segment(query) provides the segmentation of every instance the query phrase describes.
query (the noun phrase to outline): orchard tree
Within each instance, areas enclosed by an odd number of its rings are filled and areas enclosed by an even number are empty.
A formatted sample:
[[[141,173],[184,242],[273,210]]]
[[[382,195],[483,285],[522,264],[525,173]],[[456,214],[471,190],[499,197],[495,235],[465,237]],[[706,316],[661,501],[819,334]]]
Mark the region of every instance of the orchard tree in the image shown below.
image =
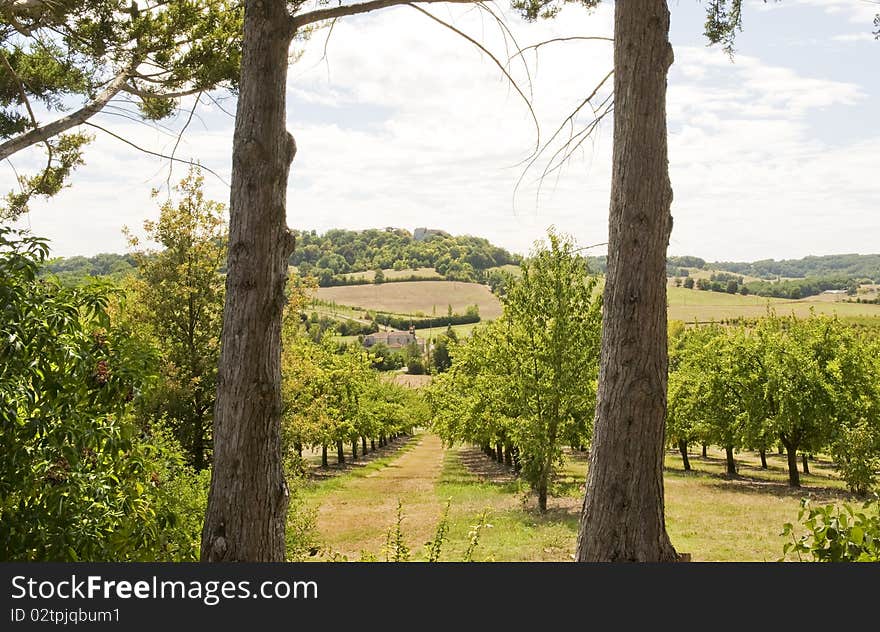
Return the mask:
[[[589,368],[597,369],[601,300],[596,291],[597,278],[590,275],[584,258],[576,254],[573,241],[550,232],[548,245],[538,247],[522,265],[522,277],[512,281],[503,300],[503,316],[488,326],[476,330],[472,338],[457,347],[450,370],[438,376],[437,384],[431,389],[435,413],[435,428],[444,440],[467,440],[482,446],[502,462],[515,446],[523,474],[537,495],[539,511],[546,511],[550,483],[562,456],[563,440],[578,445],[588,443],[595,402],[595,373],[585,382],[582,377]]]
[[[139,276],[133,283],[133,295],[129,301],[132,319],[145,324],[161,352],[161,379],[144,402],[145,411],[151,416],[164,415],[177,438],[187,451],[194,467],[200,471],[209,465],[211,450],[211,432],[216,384],[225,279],[221,273],[226,253],[225,205],[205,199],[202,189],[203,177],[193,168],[189,174],[175,189],[181,199],[177,202],[170,200],[161,205],[158,221],[144,221],[147,238],[161,245],[161,250],[136,252]],[[129,232],[130,245],[138,248],[139,240]]]
[[[513,438],[522,451],[524,474],[537,493],[540,512],[546,511],[549,484],[556,466],[561,459],[561,439],[578,436],[584,444],[589,440],[591,422],[595,409],[595,385],[598,369],[599,333],[601,317],[601,300],[596,294],[597,277],[590,275],[585,259],[575,253],[575,246],[571,240],[550,232],[548,246],[540,247],[522,265],[522,275],[509,288],[503,300],[505,346],[503,350],[509,360],[509,379],[515,390],[513,408],[519,410],[518,422],[514,427]]]
[[[761,346],[761,362],[764,369],[764,399],[769,413],[769,425],[786,450],[790,487],[800,487],[797,457],[798,450],[815,451],[827,444],[836,415],[833,393],[832,374],[836,346],[840,343],[839,330],[835,328],[832,319],[825,317],[798,319],[792,316],[785,318],[772,317],[763,319],[758,329],[758,335]]]

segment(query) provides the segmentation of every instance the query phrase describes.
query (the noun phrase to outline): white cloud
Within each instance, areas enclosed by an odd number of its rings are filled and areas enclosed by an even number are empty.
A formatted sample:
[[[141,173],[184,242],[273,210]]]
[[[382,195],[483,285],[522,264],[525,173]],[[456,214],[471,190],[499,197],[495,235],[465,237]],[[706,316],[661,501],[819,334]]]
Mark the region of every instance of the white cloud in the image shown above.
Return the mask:
[[[875,41],[875,36],[867,32],[857,32],[855,33],[850,33],[837,35],[832,37],[832,41],[852,43],[853,42],[871,42]],[[878,7],[878,13],[880,13],[880,7]]]
[[[606,241],[612,121],[610,117],[559,174],[549,175],[537,204],[535,181],[546,161],[529,173],[514,202],[513,189],[536,139],[529,112],[487,55],[407,7],[363,18],[338,22],[322,61],[324,34],[318,33],[290,72],[288,122],[299,147],[290,182],[288,223],[297,228],[428,226],[483,236],[523,252],[553,224],[587,244]],[[811,253],[876,250],[878,193],[875,184],[877,138],[834,144],[816,139],[814,114],[826,110],[845,117],[847,108],[877,99],[860,85],[813,74],[808,65],[795,70],[755,56],[738,55],[734,64],[718,50],[676,45],[668,99],[671,175],[675,192],[675,223],[670,252],[728,259],[799,256]],[[59,255],[124,249],[120,226],[136,226],[156,211],[148,189],[165,184],[168,163],[139,154],[114,139],[101,137],[87,154],[88,164],[75,176],[76,185],[48,204],[36,204],[30,218],[34,231],[54,238]],[[555,43],[526,54],[544,140],[611,67],[611,45],[605,41]],[[205,120],[210,132],[193,124],[176,155],[201,160],[228,181],[233,123],[215,107]],[[591,15],[576,7],[566,8],[557,20],[528,25],[511,20],[521,45],[568,35],[609,35],[612,28],[610,3]],[[433,9],[507,58],[496,25],[472,9]],[[128,121],[103,117],[103,124],[145,146],[170,151],[175,140]],[[210,174],[205,180],[210,196],[225,200],[229,192]],[[522,86],[527,84],[521,64],[513,63],[510,71]],[[186,169],[177,165],[175,179]]]

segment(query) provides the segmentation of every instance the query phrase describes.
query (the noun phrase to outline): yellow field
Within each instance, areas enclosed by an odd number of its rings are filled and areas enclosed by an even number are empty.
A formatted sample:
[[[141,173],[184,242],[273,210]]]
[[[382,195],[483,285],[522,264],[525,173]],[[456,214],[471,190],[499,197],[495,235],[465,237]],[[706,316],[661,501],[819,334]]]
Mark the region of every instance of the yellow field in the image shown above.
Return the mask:
[[[501,304],[497,297],[493,295],[488,287],[480,284],[450,281],[418,281],[380,284],[374,285],[344,286],[319,288],[316,295],[319,299],[345,305],[351,305],[366,309],[406,314],[421,312],[426,316],[446,316],[449,304],[455,312],[463,314],[469,305],[478,305],[480,314],[483,319],[495,319],[501,314]]]
[[[696,290],[670,286],[667,291],[668,303],[668,315],[670,319],[691,322],[696,320],[701,322],[739,317],[757,317],[766,314],[769,305],[779,316],[793,314],[800,317],[809,316],[811,308],[818,314],[836,314],[842,317],[859,316],[874,316],[880,318],[880,305],[850,303],[838,301],[828,301],[826,297],[812,297],[802,300],[779,299],[754,296],[746,296],[707,291]]]

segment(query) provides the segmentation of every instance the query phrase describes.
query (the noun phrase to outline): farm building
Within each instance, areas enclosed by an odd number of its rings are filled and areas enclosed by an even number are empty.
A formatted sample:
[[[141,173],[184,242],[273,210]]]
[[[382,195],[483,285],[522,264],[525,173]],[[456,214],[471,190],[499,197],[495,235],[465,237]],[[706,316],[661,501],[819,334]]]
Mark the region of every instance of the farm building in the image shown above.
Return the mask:
[[[406,331],[394,330],[396,331],[378,332],[370,334],[364,337],[363,345],[368,348],[380,343],[384,344],[391,349],[401,349],[413,343],[417,344],[420,351],[424,353],[424,340],[417,338],[413,331]]]

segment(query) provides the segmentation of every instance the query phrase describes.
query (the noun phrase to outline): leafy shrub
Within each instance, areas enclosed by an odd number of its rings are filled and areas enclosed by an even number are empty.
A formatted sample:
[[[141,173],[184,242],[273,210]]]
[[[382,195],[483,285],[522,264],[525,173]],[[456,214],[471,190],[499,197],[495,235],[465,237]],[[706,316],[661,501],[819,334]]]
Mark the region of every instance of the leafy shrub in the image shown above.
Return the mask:
[[[0,226],[0,560],[101,561],[195,559],[207,479],[197,477],[183,465],[182,450],[158,429],[145,436],[131,420],[131,405],[150,378],[153,351],[129,332],[112,325],[106,308],[115,290],[105,284],[68,288],[54,280],[37,278],[48,251],[46,241]]]
[[[880,499],[876,498],[857,511],[847,504],[838,507],[831,505],[812,507],[807,499],[802,500],[798,516],[799,525],[807,529],[806,533],[799,538],[796,533],[796,526],[790,523],[785,524],[782,535],[790,539],[783,547],[783,559],[790,554],[795,554],[800,562],[808,555],[808,561],[825,562],[880,562]]]

